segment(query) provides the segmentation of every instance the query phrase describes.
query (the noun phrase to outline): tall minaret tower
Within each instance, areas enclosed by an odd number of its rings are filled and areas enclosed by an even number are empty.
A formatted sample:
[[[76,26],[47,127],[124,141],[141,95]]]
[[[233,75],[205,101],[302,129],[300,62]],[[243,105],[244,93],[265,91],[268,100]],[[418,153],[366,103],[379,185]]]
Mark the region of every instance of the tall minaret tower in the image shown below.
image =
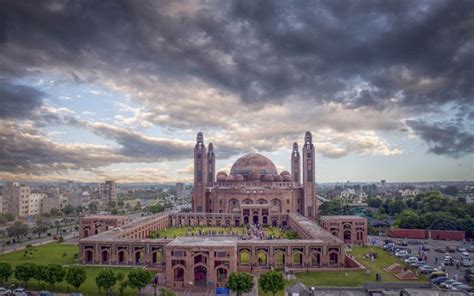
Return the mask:
[[[215,179],[215,156],[212,143],[209,143],[208,147],[207,158],[207,170],[208,174],[207,181],[208,187],[212,187],[214,185]]]
[[[293,148],[291,158],[291,172],[292,182],[298,183],[302,182],[300,177],[301,173],[300,154],[298,150],[298,145],[296,142],[293,144]]]
[[[305,142],[302,150],[303,158],[303,189],[304,193],[303,204],[303,208],[304,210],[303,215],[311,219],[316,219],[318,209],[317,204],[315,182],[315,153],[314,146],[312,142],[312,135],[308,130],[305,135]]]
[[[196,143],[194,150],[194,182],[192,202],[193,204],[193,212],[206,212],[206,207],[205,209],[206,203],[205,192],[206,188],[208,175],[207,174],[207,155],[202,132],[198,132],[197,136]]]

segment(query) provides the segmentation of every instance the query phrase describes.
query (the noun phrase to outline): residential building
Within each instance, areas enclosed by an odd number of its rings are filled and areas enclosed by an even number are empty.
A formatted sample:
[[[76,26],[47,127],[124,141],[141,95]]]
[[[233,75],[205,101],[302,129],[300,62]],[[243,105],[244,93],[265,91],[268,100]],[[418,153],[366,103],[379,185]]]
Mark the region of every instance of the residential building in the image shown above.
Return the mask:
[[[28,216],[29,214],[30,187],[25,185],[21,185],[18,183],[13,182],[9,182],[2,188],[2,194],[4,202],[4,211],[11,213],[16,216],[21,217]]]
[[[101,183],[99,186],[99,195],[101,200],[106,201],[110,200],[114,200],[117,198],[116,185],[115,181],[105,181],[105,183]]]
[[[53,194],[48,194],[42,199],[41,212],[42,213],[47,213],[51,211],[52,209],[56,209],[60,210],[68,204],[68,198],[65,196],[61,194],[55,193],[51,193]]]
[[[29,204],[28,215],[32,216],[33,215],[37,215],[41,213],[41,206],[43,198],[47,195],[43,193],[31,193],[30,196],[30,200]]]

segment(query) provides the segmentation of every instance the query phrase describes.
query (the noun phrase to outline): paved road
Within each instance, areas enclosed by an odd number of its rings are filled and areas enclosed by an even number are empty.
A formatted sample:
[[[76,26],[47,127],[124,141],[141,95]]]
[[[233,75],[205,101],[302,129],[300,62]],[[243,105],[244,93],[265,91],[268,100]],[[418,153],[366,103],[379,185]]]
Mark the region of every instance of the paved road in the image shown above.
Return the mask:
[[[447,246],[452,246],[456,248],[458,246],[463,246],[465,247],[469,245],[463,242],[451,241],[429,240],[408,240],[409,242],[408,248],[412,251],[413,256],[417,256],[419,249],[420,244],[409,244],[415,241],[422,242],[426,244],[430,247],[430,251],[427,251],[427,264],[435,268],[439,268],[440,263],[444,260],[444,253],[436,252],[435,249],[440,249],[445,250]],[[458,280],[465,282],[464,277],[465,272],[464,272],[467,268],[460,266],[458,270],[455,264],[454,266],[445,266],[445,270],[450,278],[454,278],[457,273]],[[449,254],[457,261],[460,261],[461,257],[461,253],[457,251]],[[382,237],[375,237],[381,242],[388,238]],[[470,253],[472,261],[474,258],[474,253]],[[391,239],[395,241],[398,239]],[[437,264],[435,258],[437,258]]]
[[[53,242],[54,240],[52,236],[45,236],[43,237],[38,239],[26,240],[16,244],[11,245],[7,245],[2,249],[1,247],[0,250],[0,254],[4,254],[22,250],[29,244],[36,246],[47,244]],[[65,241],[69,240],[73,238],[73,234],[72,233],[68,234],[67,234],[63,237]]]

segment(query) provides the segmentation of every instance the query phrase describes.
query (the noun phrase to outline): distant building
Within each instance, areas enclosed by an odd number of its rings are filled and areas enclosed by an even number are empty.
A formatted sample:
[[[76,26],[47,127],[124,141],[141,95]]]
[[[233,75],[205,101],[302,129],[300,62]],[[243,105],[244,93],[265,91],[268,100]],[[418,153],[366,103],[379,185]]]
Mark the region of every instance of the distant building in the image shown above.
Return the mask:
[[[29,214],[30,191],[30,187],[25,185],[20,185],[19,183],[9,182],[2,188],[2,194],[4,202],[4,211],[12,214],[15,216],[21,217],[28,216]]]
[[[47,213],[54,209],[60,210],[65,207],[68,203],[68,199],[67,197],[62,195],[63,194],[52,193],[54,194],[47,194],[42,200],[41,213]]]
[[[114,200],[117,198],[116,185],[115,181],[105,181],[105,183],[101,183],[99,186],[99,195],[101,200]]]
[[[399,193],[401,197],[410,197],[418,195],[420,192],[420,190],[415,188],[405,188],[400,190],[399,189]]]
[[[183,183],[176,183],[175,187],[176,197],[181,198],[185,196],[185,184]]]
[[[471,196],[466,196],[466,203],[469,204],[474,204],[474,195],[469,195]]]
[[[43,198],[47,195],[43,193],[31,193],[30,196],[30,201],[29,206],[28,215],[37,215],[41,213],[41,207]]]

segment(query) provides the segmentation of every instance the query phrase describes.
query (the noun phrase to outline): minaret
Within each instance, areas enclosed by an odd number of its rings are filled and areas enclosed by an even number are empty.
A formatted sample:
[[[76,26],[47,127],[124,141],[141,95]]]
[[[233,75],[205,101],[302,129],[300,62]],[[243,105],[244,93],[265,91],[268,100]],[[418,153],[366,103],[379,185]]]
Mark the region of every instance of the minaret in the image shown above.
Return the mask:
[[[315,182],[315,153],[314,146],[312,142],[312,135],[308,130],[305,135],[305,142],[302,150],[303,158],[303,188],[304,194],[303,203],[303,207],[304,213],[302,214],[308,218],[316,219],[318,209],[317,204]]]
[[[298,145],[296,142],[293,144],[293,148],[291,158],[291,174],[292,182],[298,183],[298,185],[301,181],[300,180],[301,169],[300,160],[300,154],[298,150]]]
[[[215,179],[215,173],[216,175],[215,168],[215,156],[212,143],[209,143],[208,147],[207,158],[207,169],[208,175],[207,179],[208,187],[212,187],[214,185]]]
[[[202,132],[198,132],[197,136],[196,143],[194,150],[194,176],[193,199],[193,212],[206,212],[206,202],[205,193],[207,182],[207,159],[206,148],[204,144],[203,136]]]

